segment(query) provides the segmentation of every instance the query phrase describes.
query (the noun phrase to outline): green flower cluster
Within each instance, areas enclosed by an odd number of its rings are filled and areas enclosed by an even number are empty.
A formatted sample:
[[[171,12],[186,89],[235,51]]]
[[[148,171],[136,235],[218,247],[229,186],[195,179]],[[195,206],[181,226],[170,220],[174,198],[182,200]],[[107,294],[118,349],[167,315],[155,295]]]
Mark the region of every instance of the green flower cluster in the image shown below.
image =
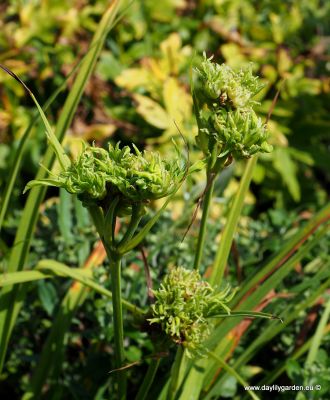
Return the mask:
[[[221,147],[224,151],[219,156],[221,157],[229,153],[233,155],[236,158],[244,157],[247,158],[258,152],[268,152],[272,151],[272,146],[267,143],[267,132],[265,127],[260,118],[258,118],[254,112],[243,113],[238,110],[228,112],[222,108],[220,111],[212,116],[213,125],[221,135],[217,135],[217,140]]]
[[[219,99],[222,105],[227,105],[234,108],[246,109],[257,103],[252,98],[265,86],[259,81],[258,77],[253,76],[252,71],[252,65],[250,65],[246,68],[236,72],[228,66],[224,64],[220,65],[212,62],[213,56],[208,59],[204,53],[204,58],[201,64],[201,67],[196,69],[200,76],[202,83],[204,92],[206,97],[212,100],[216,100]]]
[[[220,313],[230,314],[230,310],[226,304],[230,301],[234,294],[229,295],[230,288],[226,288],[223,292],[215,292],[208,282],[201,280],[201,276],[196,270],[192,271],[180,267],[172,268],[164,278],[159,289],[153,291],[156,301],[151,307],[152,318],[148,319],[150,324],[157,323],[170,339],[176,343],[184,346],[187,350],[187,355],[191,357],[197,354],[202,354],[203,350],[202,344],[210,333],[211,322],[210,318]]]
[[[27,189],[42,183],[65,188],[68,192],[79,195],[85,201],[101,200],[107,196],[119,195],[125,203],[143,202],[164,197],[172,193],[184,176],[185,170],[185,163],[178,158],[174,160],[163,160],[158,153],[146,151],[142,153],[134,146],[134,152],[127,146],[120,148],[118,143],[115,147],[110,144],[107,150],[97,147],[85,147],[76,161],[72,162],[70,166],[57,176],[41,181],[32,181],[27,185]]]
[[[196,141],[198,146],[202,149],[204,153],[210,155],[215,149],[218,158],[233,156],[238,159],[250,157],[258,152],[271,152],[272,146],[267,143],[267,132],[266,127],[254,112],[253,106],[258,103],[252,99],[260,91],[263,85],[252,73],[252,65],[237,72],[224,64],[220,65],[212,62],[212,57],[208,59],[205,55],[200,67],[196,69],[201,82],[202,98],[205,104],[201,105],[195,104],[198,113],[199,131]]]

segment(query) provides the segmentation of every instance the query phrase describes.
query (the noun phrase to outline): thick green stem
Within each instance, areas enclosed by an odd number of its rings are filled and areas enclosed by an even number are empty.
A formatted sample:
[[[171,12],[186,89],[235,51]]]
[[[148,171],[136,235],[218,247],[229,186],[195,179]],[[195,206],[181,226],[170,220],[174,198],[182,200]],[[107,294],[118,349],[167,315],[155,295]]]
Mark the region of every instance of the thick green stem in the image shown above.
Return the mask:
[[[117,398],[120,400],[126,399],[126,375],[125,370],[120,370],[123,366],[125,357],[123,339],[124,339],[123,328],[122,303],[121,296],[121,258],[114,254],[113,254],[106,248],[107,253],[110,260],[111,288],[112,286],[113,315],[114,336],[115,348],[114,346],[115,360],[115,369],[119,371],[114,372],[117,377],[118,389],[118,394]]]
[[[92,218],[94,224],[99,234],[101,239],[103,240],[104,234],[104,221],[103,210],[99,207],[95,205],[96,206],[92,206],[88,207],[89,212]]]
[[[152,359],[150,363],[146,374],[143,382],[139,390],[135,400],[145,400],[147,396],[151,386],[153,382],[160,363],[160,358],[156,358],[158,359]]]
[[[197,245],[195,256],[194,267],[197,270],[199,270],[203,254],[205,240],[207,223],[208,216],[211,202],[214,188],[214,175],[208,173],[206,186],[204,198],[203,203],[202,216]]]

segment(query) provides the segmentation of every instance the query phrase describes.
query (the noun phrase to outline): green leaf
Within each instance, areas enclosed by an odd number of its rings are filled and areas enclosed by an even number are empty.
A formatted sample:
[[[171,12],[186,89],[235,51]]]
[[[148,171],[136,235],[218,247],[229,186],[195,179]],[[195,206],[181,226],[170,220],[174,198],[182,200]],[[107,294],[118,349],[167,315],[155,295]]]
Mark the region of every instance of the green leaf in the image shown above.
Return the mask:
[[[273,154],[274,160],[273,164],[275,169],[279,172],[293,199],[297,202],[300,200],[301,196],[299,183],[297,179],[297,169],[296,165],[293,161],[287,149],[277,147]]]
[[[188,171],[188,175],[192,174],[196,172],[201,171],[206,168],[206,160],[199,160],[197,161],[189,167]]]
[[[70,328],[70,325],[77,309],[81,306],[88,296],[89,288],[75,281],[65,295],[58,309],[57,314],[53,317],[53,321],[47,337],[43,345],[42,351],[39,358],[30,380],[28,390],[25,397],[39,398],[43,387],[47,380],[47,378],[51,373],[54,380],[60,374],[62,367],[62,356],[65,351],[66,342],[65,337]],[[102,249],[99,245],[93,252],[93,256],[86,261],[83,265],[84,269],[79,269],[83,272],[86,269],[91,270],[102,262],[104,257]],[[76,201],[76,205],[80,205],[84,213],[87,213],[87,210],[81,206],[81,202]],[[87,255],[83,258],[86,259]]]
[[[272,257],[270,261],[266,262],[264,266],[257,271],[256,274],[251,277],[244,282],[233,301],[234,305],[238,304],[247,293],[272,272],[285,264],[285,261],[297,251],[303,251],[305,246],[304,242],[320,227],[327,224],[330,218],[330,204],[328,204],[313,217],[307,224],[302,227],[288,240],[277,254]]]
[[[160,129],[168,129],[171,125],[172,121],[164,108],[162,108],[159,104],[148,97],[138,94],[134,94],[133,97],[137,104],[137,112],[150,124]]]
[[[296,233],[293,238],[288,241],[279,254],[263,267],[251,278],[247,279],[232,302],[231,308],[238,312],[243,309],[253,310],[271,290],[277,287],[293,268],[301,258],[309,252],[314,246],[318,244],[319,240],[327,231],[327,222],[330,217],[330,204],[322,210],[307,224]],[[228,349],[228,341],[226,342],[228,333],[240,322],[242,317],[222,319],[214,330],[212,335],[205,345],[219,355],[225,354]],[[272,321],[270,328],[270,334],[274,337],[278,331],[283,329],[289,322],[296,318],[298,310],[293,314],[292,309],[289,315],[281,316],[285,321],[281,324]],[[217,370],[217,365],[208,362],[205,367],[204,376],[200,375],[199,379],[203,379],[205,385],[210,384]],[[314,294],[317,298],[325,289],[326,285],[328,285],[328,281],[319,287],[319,292]],[[243,302],[242,299],[251,288],[256,288]],[[320,228],[307,243],[303,243],[310,236],[323,224],[322,230]],[[206,399],[211,399],[214,393],[213,388],[206,397]],[[216,382],[216,386],[222,385],[221,379]],[[259,338],[252,343],[257,346]],[[301,305],[303,311],[307,303]],[[292,254],[292,249],[296,249],[296,253]],[[187,375],[187,382],[190,378],[190,374]],[[262,345],[263,341],[260,335],[260,342]],[[309,302],[314,299],[308,298]],[[262,284],[258,282],[265,280]],[[271,271],[274,273],[270,276]],[[234,367],[237,368],[236,362]],[[215,386],[214,390],[218,390]]]
[[[50,282],[40,280],[38,283],[38,292],[39,298],[43,307],[49,316],[51,316],[58,300],[58,298],[56,290],[53,284]]]
[[[213,315],[209,315],[208,318],[223,318],[236,317],[255,318],[276,319],[282,320],[280,318],[272,314],[268,313],[259,312],[243,311],[231,311],[230,314],[226,313],[218,313]]]
[[[237,380],[233,375],[229,375],[224,381],[218,393],[221,397],[226,398],[233,398],[235,395],[237,391]],[[258,397],[257,397],[253,397],[251,398],[258,399]]]
[[[37,179],[29,181],[25,187],[23,193],[24,194],[29,190],[35,187],[42,186],[47,186],[60,187],[62,183],[55,179],[46,178],[48,179],[41,179],[37,180]]]
[[[297,360],[292,359],[288,359],[286,363],[286,370],[288,375],[291,379],[295,381],[297,377],[297,376],[301,375],[302,371],[302,369],[300,365]]]
[[[300,313],[311,307],[317,298],[325,291],[329,284],[329,278],[320,286],[318,290],[314,292],[304,301],[287,308],[280,316],[284,323],[279,324],[275,321],[270,323],[262,332],[241,355],[235,362],[233,366],[235,368],[239,368],[250,360],[255,353],[262,350],[264,346],[286,328],[289,324],[295,320]],[[209,392],[207,398],[208,399],[212,398],[212,395],[217,392],[217,387],[221,387],[222,383],[222,378],[216,382],[214,387]],[[280,280],[275,273],[269,281],[269,287],[273,282],[273,287],[275,287],[279,284]],[[228,325],[224,331],[225,325],[224,323],[221,330],[220,326],[215,335],[224,335],[229,331],[230,327]],[[289,261],[286,266],[282,266],[283,269],[292,268],[295,264],[296,266],[297,258]],[[314,244],[318,243],[319,237],[314,238]],[[208,367],[211,372],[212,369],[210,364]],[[269,383],[269,379],[268,381],[263,381],[263,383]],[[245,305],[247,305],[249,301],[245,301]],[[252,303],[256,303],[254,298]],[[216,367],[212,370],[216,372]],[[283,276],[279,271],[276,272]],[[310,251],[310,247],[306,250]],[[221,340],[218,347],[219,348]]]
[[[8,273],[7,272],[2,275],[0,275],[0,287],[11,286],[15,284],[29,282],[42,279],[53,277],[53,274],[35,270],[31,271],[27,270],[27,271],[14,272]]]

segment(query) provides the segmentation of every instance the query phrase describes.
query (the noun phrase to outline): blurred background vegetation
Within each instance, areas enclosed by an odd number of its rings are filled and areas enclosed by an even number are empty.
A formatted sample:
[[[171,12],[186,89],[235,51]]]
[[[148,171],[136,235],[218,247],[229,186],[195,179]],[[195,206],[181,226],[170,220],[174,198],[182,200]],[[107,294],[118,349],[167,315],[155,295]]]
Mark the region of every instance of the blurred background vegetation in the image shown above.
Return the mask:
[[[65,139],[65,146],[74,155],[80,147],[82,139],[102,145],[109,141],[133,142],[140,148],[153,147],[166,155],[172,151],[171,139],[182,140],[173,120],[189,142],[191,160],[201,157],[193,145],[197,129],[192,107],[189,82],[192,67],[204,50],[216,60],[238,68],[252,62],[254,70],[267,85],[257,97],[261,103],[257,111],[266,118],[277,90],[281,87],[279,98],[268,125],[274,152],[260,156],[227,271],[227,279],[235,285],[268,255],[279,249],[298,225],[327,202],[330,180],[329,162],[330,48],[330,2],[318,0],[180,0],[134,0],[127,8],[125,15],[108,37],[95,71],[89,82],[70,130]],[[40,104],[44,104],[86,53],[91,37],[108,2],[104,0],[13,0],[0,3],[0,62],[20,76],[36,95]],[[60,366],[54,366],[50,383],[52,398],[102,398],[102,388],[107,385],[112,350],[111,303],[91,293],[78,312],[65,339],[67,346]],[[18,399],[26,388],[59,303],[70,285],[55,281],[42,281],[31,285],[27,301],[16,326],[6,369],[0,377],[0,397]],[[43,257],[58,259],[72,266],[81,265],[92,250],[96,238],[87,216],[80,206],[55,190],[49,190],[38,225],[28,265]],[[193,206],[204,187],[198,177],[185,183],[184,195],[160,221],[145,245],[155,282],[171,263],[191,267],[195,239],[193,226],[183,245],[179,244],[191,218]],[[309,370],[303,369],[304,362],[290,360],[290,356],[314,330],[323,300],[309,312],[303,313],[246,366],[245,377],[257,376],[287,360],[283,383],[298,376],[301,382],[308,382],[318,376],[330,376],[329,333],[325,338],[317,363]],[[34,105],[22,88],[8,75],[0,73],[0,194],[4,189],[17,147],[35,113]],[[25,200],[22,192],[26,182],[34,177],[46,147],[43,124],[36,123],[25,146],[21,169],[0,238],[1,270],[5,271],[8,254]],[[223,171],[216,184],[216,205],[210,214],[208,247],[203,262],[205,269],[216,251],[215,240],[245,165],[238,163]],[[308,296],[311,289],[306,283],[317,270],[317,260],[326,259],[329,249],[329,236],[324,238],[308,257],[282,284],[276,302],[269,305],[269,312],[278,313],[286,306],[285,292],[298,290],[299,296]],[[147,303],[147,292],[144,281],[142,257],[131,256],[124,269],[125,297],[142,305]],[[132,362],[143,359],[152,350],[143,333],[137,333],[127,320],[127,357]],[[46,110],[50,120],[55,122],[70,87],[70,80],[68,86]],[[257,333],[261,322],[256,322],[234,351],[239,356]],[[228,378],[226,391],[217,390],[215,396],[238,397],[236,382]],[[132,393],[145,369],[130,370]],[[101,283],[108,286],[102,264],[96,273]],[[305,291],[299,292],[301,285],[306,285]],[[323,387],[330,388],[329,379]],[[292,398],[286,393],[280,398]],[[164,233],[159,241],[159,231]]]

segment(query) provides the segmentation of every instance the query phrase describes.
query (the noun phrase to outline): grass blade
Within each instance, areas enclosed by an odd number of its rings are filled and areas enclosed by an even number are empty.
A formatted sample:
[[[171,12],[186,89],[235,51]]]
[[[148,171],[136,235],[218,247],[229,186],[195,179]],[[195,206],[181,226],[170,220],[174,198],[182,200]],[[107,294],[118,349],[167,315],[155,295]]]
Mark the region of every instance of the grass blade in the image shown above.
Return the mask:
[[[327,231],[327,225],[317,232],[309,242],[300,247],[294,255],[289,251],[290,258],[287,257],[283,264],[273,274],[270,278],[265,281],[241,304],[235,303],[237,308],[232,311],[240,312],[244,309],[253,310],[271,290],[277,287],[281,282],[290,272],[301,258],[305,256],[319,241],[319,240]],[[220,356],[224,352],[228,351],[227,335],[244,317],[236,317],[238,318],[223,319],[216,328],[215,328],[211,337],[206,344],[206,347],[213,351],[216,354]],[[204,381],[206,376],[210,376],[209,380],[212,380],[217,370],[217,366],[209,358],[209,362],[205,364],[205,373],[199,375],[198,379]],[[323,210],[316,216],[313,222],[313,226],[317,228],[324,219]],[[299,236],[304,229],[303,227],[295,236]],[[196,383],[196,387],[201,387],[200,383]],[[267,272],[268,264],[264,268]],[[284,324],[278,324],[282,328]],[[189,374],[186,380],[189,381]],[[197,393],[195,398],[199,398]],[[218,338],[222,338],[220,342]]]
[[[27,270],[29,271],[22,271],[18,272],[6,273],[2,275],[0,275],[0,287],[11,286],[15,284],[22,283],[31,282],[37,280],[43,279],[50,278],[54,276],[52,273],[47,273],[43,271]]]
[[[261,349],[263,344],[270,340],[277,335],[283,330],[292,322],[296,319],[298,314],[303,311],[309,308],[318,298],[326,289],[329,282],[329,277],[315,292],[304,301],[299,302],[301,303],[289,305],[285,312],[281,314],[282,324],[270,324],[261,334],[244,352],[236,362],[235,364],[240,366],[244,364],[260,349]],[[330,265],[329,263],[325,264],[323,270],[326,270]]]
[[[135,400],[144,400],[146,399],[151,386],[153,382],[159,366],[161,359],[159,358],[154,358],[156,359],[152,359],[149,366],[146,374],[142,384],[139,389],[138,393]]]
[[[323,337],[323,333],[330,315],[330,300],[328,300],[325,309],[323,313],[312,340],[310,349],[309,350],[305,364],[305,368],[306,367],[314,362],[316,358],[317,352],[321,344],[322,339]]]
[[[296,232],[294,236],[285,242],[281,250],[252,277],[246,280],[235,297],[231,305],[233,307],[239,303],[250,291],[264,280],[274,271],[282,266],[285,261],[291,257],[295,252],[300,250],[305,242],[322,224],[326,224],[330,219],[330,203],[321,210],[303,227]]]
[[[261,386],[265,384],[270,384],[276,380],[281,374],[285,372],[286,368],[286,364],[287,360],[285,360],[273,370],[270,371],[261,381],[256,384],[260,386]],[[297,360],[304,354],[309,350],[313,337],[312,337],[303,344],[298,350],[293,353],[290,357],[291,360]],[[330,330],[330,324],[328,324],[325,328],[323,332],[323,336],[329,334]]]
[[[104,14],[99,24],[91,45],[92,49],[83,61],[71,90],[65,103],[56,127],[55,132],[57,139],[61,142],[72,120],[79,102],[88,80],[93,70],[107,34],[112,27],[120,4],[120,0],[114,0]],[[8,271],[13,273],[17,270],[22,270],[27,260],[31,239],[37,219],[39,206],[44,198],[45,189],[42,187],[32,189],[29,195],[22,216],[15,239],[13,248],[9,262]],[[17,285],[13,287],[8,286],[2,289],[0,300],[0,371],[2,370],[9,339],[24,298],[27,289],[25,285],[21,288]],[[44,156],[43,164],[46,168],[50,169],[54,159],[53,151],[50,147]],[[36,179],[40,179],[45,178],[46,171],[41,167],[38,173]]]
[[[99,293],[111,298],[113,297],[111,292],[95,282],[93,279],[89,278],[86,274],[81,272],[82,270],[78,268],[71,268],[65,265],[54,260],[45,259],[40,261],[35,269],[41,270],[47,273],[48,272],[52,273],[58,276],[71,278],[94,290]],[[123,300],[123,306],[127,308],[129,311],[136,312],[140,314],[144,314],[144,311],[133,305],[125,300]]]
[[[302,302],[296,306],[288,309],[287,312],[283,313],[281,316],[283,320],[283,324],[277,324],[273,323],[266,328],[262,333],[244,352],[236,361],[233,366],[236,369],[240,368],[244,365],[255,355],[257,351],[262,350],[263,346],[271,340],[281,332],[292,322],[296,319],[298,314],[303,311],[312,306],[319,296],[323,294],[325,290],[329,287],[330,279],[328,279],[321,285],[319,289],[310,296],[306,301]],[[215,386],[208,392],[207,399],[211,398],[217,391],[217,387],[221,386],[226,376],[222,376],[220,380],[217,381]]]
[[[280,318],[272,314],[262,312],[244,311],[231,311],[230,314],[224,313],[218,313],[214,315],[209,316],[209,317],[214,318],[222,318],[235,317],[254,318],[274,319],[278,319],[281,320]]]
[[[39,112],[36,112],[29,125],[23,134],[22,138],[20,142],[14,158],[11,170],[9,172],[9,177],[5,188],[3,193],[1,206],[0,209],[0,233],[1,231],[5,216],[7,211],[11,196],[18,173],[20,169],[22,159],[27,141],[29,139],[32,128],[37,122],[40,117]],[[64,81],[53,94],[46,102],[43,108],[46,111],[54,101],[57,97],[66,87],[69,79],[77,70],[81,63],[82,62],[78,62],[76,66],[72,69]]]
[[[59,310],[55,317],[39,358],[31,378],[28,392],[25,395],[24,399],[35,398],[39,398],[43,388],[47,383],[47,378],[51,373],[54,381],[57,381],[57,375],[60,373],[65,351],[65,338],[69,331],[72,320],[77,310],[83,303],[87,297],[88,293],[88,288],[79,282],[75,280],[70,287],[60,305]],[[99,242],[90,256],[84,264],[83,269],[92,270],[103,262],[106,256],[104,248],[101,242]]]
[[[31,97],[35,104],[46,129],[46,134],[49,141],[61,165],[62,169],[67,169],[70,165],[70,160],[64,151],[59,141],[53,131],[44,112],[42,108],[39,104],[36,98],[32,92],[22,80],[14,73],[4,66],[0,64],[0,68],[7,72],[10,75],[17,81],[21,84]]]
[[[39,262],[37,265],[35,270],[28,270],[4,274],[0,276],[0,287],[4,287],[21,283],[26,283],[37,280],[53,277],[55,276],[74,279],[91,289],[107,297],[112,298],[112,293],[96,282],[91,277],[91,271],[85,271],[79,268],[71,268],[54,260],[50,260],[46,259]],[[122,301],[124,307],[125,307],[130,311],[135,312],[140,314],[144,314],[144,311],[133,305],[125,300]]]
[[[281,282],[290,272],[294,267],[312,248],[318,244],[319,240],[327,231],[327,227],[325,227],[318,232],[314,236],[308,243],[303,246],[288,260],[265,281],[251,294],[245,300],[243,304],[239,304],[234,311],[241,311],[242,308],[253,310],[265,297],[271,290],[276,288]],[[209,342],[208,346],[212,348],[218,344],[217,337],[223,337],[234,327],[241,318],[240,316],[238,319],[224,320],[216,329],[212,338]]]
[[[220,240],[219,246],[216,254],[211,276],[210,280],[211,284],[220,286],[229,255],[233,239],[238,222],[244,203],[245,196],[248,190],[253,174],[254,169],[257,162],[257,156],[254,156],[247,162],[245,170],[240,182],[239,188],[229,212],[228,218]]]
[[[208,352],[209,355],[218,363],[219,363],[222,368],[227,371],[230,375],[234,376],[239,383],[244,387],[249,386],[248,384],[235,369],[230,366],[221,358],[216,354],[212,352]],[[248,390],[248,394],[255,400],[259,400],[259,397],[252,391]]]

